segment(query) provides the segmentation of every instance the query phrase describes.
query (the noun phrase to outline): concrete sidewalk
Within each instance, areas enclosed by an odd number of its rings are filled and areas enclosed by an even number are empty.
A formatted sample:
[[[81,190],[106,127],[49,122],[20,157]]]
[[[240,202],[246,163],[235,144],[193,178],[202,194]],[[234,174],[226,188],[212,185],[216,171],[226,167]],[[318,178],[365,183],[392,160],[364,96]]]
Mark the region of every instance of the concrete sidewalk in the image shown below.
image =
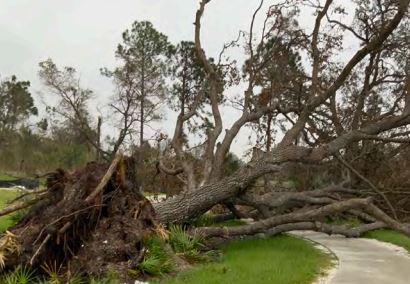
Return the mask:
[[[339,235],[328,236],[326,234],[308,231],[302,231],[298,232],[292,232],[294,235],[309,239],[322,245],[330,250],[337,256],[339,264],[326,283],[334,284],[410,284],[410,257],[404,249],[399,247],[374,240],[358,238],[354,239],[349,239]]]

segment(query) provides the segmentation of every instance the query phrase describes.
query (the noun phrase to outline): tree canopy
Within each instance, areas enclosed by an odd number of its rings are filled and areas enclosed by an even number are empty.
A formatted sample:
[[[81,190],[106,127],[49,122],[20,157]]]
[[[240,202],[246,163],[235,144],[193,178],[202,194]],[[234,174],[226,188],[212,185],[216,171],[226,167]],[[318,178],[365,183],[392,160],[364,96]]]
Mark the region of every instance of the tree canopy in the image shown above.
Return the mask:
[[[0,132],[15,130],[18,125],[24,122],[32,115],[37,115],[38,111],[34,104],[34,101],[29,90],[30,82],[26,81],[19,81],[16,76],[12,76],[10,79],[2,81],[0,84]]]

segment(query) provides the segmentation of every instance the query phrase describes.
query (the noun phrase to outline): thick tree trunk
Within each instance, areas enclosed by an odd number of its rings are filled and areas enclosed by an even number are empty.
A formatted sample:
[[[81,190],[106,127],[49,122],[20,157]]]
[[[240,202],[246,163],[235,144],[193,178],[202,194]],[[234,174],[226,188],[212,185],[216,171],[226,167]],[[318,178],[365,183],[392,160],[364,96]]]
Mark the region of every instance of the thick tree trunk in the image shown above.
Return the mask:
[[[270,173],[281,170],[279,166],[262,163],[257,163],[254,165],[245,167],[241,169],[233,175],[216,182],[203,186],[193,191],[186,191],[161,203],[155,204],[154,208],[160,220],[164,223],[181,223],[200,215],[219,203],[238,194],[245,189],[256,179],[268,173]]]
[[[274,148],[271,152],[267,153],[256,151],[252,157],[252,161],[232,175],[216,181],[212,180],[211,182],[191,191],[186,191],[176,196],[161,203],[153,205],[160,219],[164,223],[181,223],[193,218],[205,212],[214,206],[228,199],[236,196],[243,191],[258,178],[266,174],[281,170],[280,164],[289,161],[319,161],[328,155],[328,148],[324,149],[317,148],[313,151],[307,148],[296,146],[290,146],[282,148]]]
[[[330,147],[310,149],[298,146],[291,145],[286,147],[273,149],[271,152],[267,153],[256,151],[252,157],[252,161],[232,175],[228,177],[210,182],[194,190],[186,191],[176,196],[161,203],[155,205],[154,207],[160,219],[163,223],[184,222],[205,212],[215,205],[235,196],[239,193],[244,190],[258,178],[266,174],[281,170],[280,164],[290,161],[303,161],[316,162],[320,161],[329,154]],[[340,144],[347,143],[344,139]]]

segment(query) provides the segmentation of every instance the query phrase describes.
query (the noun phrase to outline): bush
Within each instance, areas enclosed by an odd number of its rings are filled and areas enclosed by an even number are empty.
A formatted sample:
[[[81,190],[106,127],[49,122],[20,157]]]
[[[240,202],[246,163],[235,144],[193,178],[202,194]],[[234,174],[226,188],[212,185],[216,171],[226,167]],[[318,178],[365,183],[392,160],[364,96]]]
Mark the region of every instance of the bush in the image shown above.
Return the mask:
[[[206,262],[215,259],[218,253],[214,251],[202,252],[201,250],[203,247],[204,237],[199,234],[189,234],[182,226],[178,225],[171,225],[170,228],[169,240],[172,248],[176,254],[181,256],[190,263],[201,262]]]
[[[203,227],[210,226],[214,224],[214,218],[211,214],[205,213],[200,216],[193,221],[193,225],[197,227]]]
[[[170,243],[175,253],[183,253],[194,250],[198,249],[201,246],[204,239],[201,235],[197,234],[192,235],[188,234],[184,228],[182,226],[178,225],[171,225],[169,231],[170,229],[170,235],[169,237]]]
[[[154,276],[160,275],[166,273],[168,273],[172,271],[174,267],[171,256],[169,252],[167,252],[165,241],[158,236],[154,236],[149,238],[144,241],[145,250],[145,254],[143,260],[138,264],[137,268],[140,272]]]
[[[1,283],[8,284],[28,284],[32,283],[35,279],[35,272],[32,270],[26,267],[18,266],[13,272],[9,273],[3,277]]]

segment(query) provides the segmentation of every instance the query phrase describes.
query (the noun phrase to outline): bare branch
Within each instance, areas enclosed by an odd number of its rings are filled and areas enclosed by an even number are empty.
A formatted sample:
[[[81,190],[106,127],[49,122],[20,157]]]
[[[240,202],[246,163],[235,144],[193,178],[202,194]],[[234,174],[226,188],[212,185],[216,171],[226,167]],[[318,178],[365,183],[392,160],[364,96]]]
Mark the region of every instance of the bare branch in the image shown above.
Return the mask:
[[[280,143],[280,146],[290,145],[294,140],[303,128],[310,115],[318,106],[324,102],[331,96],[335,95],[336,91],[341,87],[348,77],[353,69],[369,54],[379,48],[397,27],[407,12],[410,0],[401,0],[398,10],[392,19],[379,33],[379,34],[372,39],[363,47],[355,53],[355,54],[348,62],[342,70],[339,75],[333,83],[323,94],[314,96],[309,99],[307,104],[301,114],[298,120],[295,124],[286,134]],[[313,77],[311,81],[314,81]]]
[[[271,217],[248,225],[238,226],[228,228],[208,227],[195,229],[195,231],[203,234],[209,237],[218,236],[227,236],[250,235],[265,231],[267,229],[283,224],[308,221],[314,221],[316,218],[346,211],[350,209],[365,208],[371,204],[371,199],[350,199],[352,200],[338,202],[315,209],[307,211],[290,213]]]
[[[361,174],[350,164],[345,160],[342,158],[340,154],[335,154],[336,158],[346,167],[357,176],[366,183],[378,194],[382,197],[388,206],[395,219],[397,220],[398,218],[395,210],[391,203],[385,194],[376,187],[371,181]]]

